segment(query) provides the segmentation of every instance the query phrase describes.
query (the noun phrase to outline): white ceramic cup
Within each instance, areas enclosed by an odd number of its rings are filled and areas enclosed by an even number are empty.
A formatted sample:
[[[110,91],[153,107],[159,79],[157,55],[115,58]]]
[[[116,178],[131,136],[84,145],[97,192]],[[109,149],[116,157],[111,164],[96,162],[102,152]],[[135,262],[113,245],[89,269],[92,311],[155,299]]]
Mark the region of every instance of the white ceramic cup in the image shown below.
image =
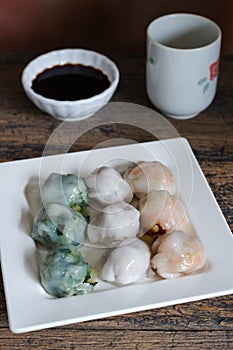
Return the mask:
[[[193,14],[178,13],[163,16],[156,19],[148,26],[147,33],[147,52],[146,75],[146,85],[148,97],[155,106],[165,115],[177,119],[186,119],[194,117],[209,106],[215,96],[217,84],[219,61],[221,42],[221,31],[217,24],[207,18]]]

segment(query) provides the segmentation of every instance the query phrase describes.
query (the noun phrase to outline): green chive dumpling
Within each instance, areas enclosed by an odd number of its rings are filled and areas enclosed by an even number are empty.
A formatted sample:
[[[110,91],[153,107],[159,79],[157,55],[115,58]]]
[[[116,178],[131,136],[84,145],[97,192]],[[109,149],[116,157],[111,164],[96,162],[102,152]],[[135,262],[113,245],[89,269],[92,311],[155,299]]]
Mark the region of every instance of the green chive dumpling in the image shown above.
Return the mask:
[[[45,290],[50,294],[57,297],[66,297],[74,295],[86,294],[93,291],[93,286],[96,284],[92,282],[89,264],[85,262],[82,254],[77,246],[69,245],[62,245],[54,247],[52,250],[50,250],[40,268],[41,283]]]
[[[87,225],[86,221],[82,214],[64,206],[57,204],[49,204],[46,209],[42,208],[37,214],[34,221],[32,233],[32,238],[36,241],[42,243],[45,247],[49,249],[53,247],[57,244],[71,244],[78,245],[84,241]]]
[[[45,182],[41,189],[41,197],[42,203],[44,207],[51,203],[55,203],[76,209],[76,210],[81,212],[82,208],[86,208],[87,194],[87,188],[85,183],[82,177],[72,174],[67,174],[51,173]]]

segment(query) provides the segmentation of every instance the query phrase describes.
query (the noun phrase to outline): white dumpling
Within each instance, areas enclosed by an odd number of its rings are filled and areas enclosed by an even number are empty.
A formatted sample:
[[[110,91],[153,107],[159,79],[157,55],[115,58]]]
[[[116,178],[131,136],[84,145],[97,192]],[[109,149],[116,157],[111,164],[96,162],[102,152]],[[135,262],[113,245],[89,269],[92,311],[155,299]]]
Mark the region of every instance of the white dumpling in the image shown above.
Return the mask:
[[[119,172],[112,167],[108,166],[102,166],[94,171],[94,172],[88,175],[86,179],[86,184],[88,188],[88,196],[89,202],[94,199],[98,203],[104,206],[115,204],[123,201],[128,203],[132,200],[133,196],[132,190],[129,184],[124,180]]]
[[[103,258],[103,265],[100,274],[100,278],[106,281],[121,284],[128,284],[136,282],[141,280],[145,278],[150,266],[150,251],[148,247],[145,243],[138,239],[122,242],[121,245],[107,253]]]
[[[128,238],[136,237],[139,232],[140,222],[139,223],[140,215],[139,211],[128,203],[121,202],[117,204],[108,206],[101,211],[92,212],[90,217],[90,221],[88,225],[87,232],[87,236],[90,242],[95,243],[100,243],[107,247],[111,247]]]
[[[197,237],[186,232],[182,231],[175,231],[164,235],[157,239],[153,245],[152,250],[155,254],[151,261],[152,266],[154,270],[156,270],[159,275],[164,278],[175,278],[181,276],[185,274],[189,274],[197,271],[201,269],[205,265],[206,259],[206,255],[204,250],[200,242]]]
[[[186,210],[184,205],[177,197],[173,196],[166,191],[152,191],[141,198],[139,202],[139,208],[141,215],[141,230],[142,234],[146,232],[151,229],[155,231],[157,227],[157,231],[161,230],[168,233],[177,230],[184,230],[182,231],[190,230],[190,223],[186,214]]]
[[[143,193],[148,193],[154,190],[165,190],[169,192],[172,196],[176,190],[176,186],[174,176],[166,166],[160,162],[156,161],[143,161],[135,165],[130,166],[125,172],[124,177],[130,184],[132,188],[135,195],[140,198],[145,194]]]

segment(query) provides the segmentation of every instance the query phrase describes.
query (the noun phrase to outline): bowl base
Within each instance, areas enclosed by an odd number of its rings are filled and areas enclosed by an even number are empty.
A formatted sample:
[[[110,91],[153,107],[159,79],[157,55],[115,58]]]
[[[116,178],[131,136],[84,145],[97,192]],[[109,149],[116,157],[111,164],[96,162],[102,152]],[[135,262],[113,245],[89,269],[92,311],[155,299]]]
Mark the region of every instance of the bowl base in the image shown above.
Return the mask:
[[[179,120],[183,120],[190,119],[198,115],[199,113],[200,112],[186,115],[179,115],[173,114],[162,112],[164,115],[170,118]]]

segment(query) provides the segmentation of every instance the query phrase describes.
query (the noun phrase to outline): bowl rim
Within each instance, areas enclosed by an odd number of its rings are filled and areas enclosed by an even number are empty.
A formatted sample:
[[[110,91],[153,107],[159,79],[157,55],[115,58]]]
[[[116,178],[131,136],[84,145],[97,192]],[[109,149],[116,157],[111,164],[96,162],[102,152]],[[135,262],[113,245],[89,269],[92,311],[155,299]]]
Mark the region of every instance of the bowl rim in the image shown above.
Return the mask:
[[[103,99],[110,93],[115,90],[119,82],[120,76],[119,70],[116,64],[110,58],[103,54],[96,51],[86,49],[78,48],[67,48],[63,49],[53,50],[42,54],[36,57],[29,62],[22,71],[21,80],[22,85],[27,95],[31,96],[35,99],[39,100],[43,103],[48,103],[51,105],[60,105],[72,106],[86,103],[87,104],[99,100]],[[34,91],[31,87],[32,82],[40,72],[47,68],[53,67],[53,65],[45,66],[41,66],[41,70],[35,75],[33,79],[27,79],[28,72],[35,63],[40,61],[47,57],[51,56],[55,56],[56,54],[63,53],[67,53],[69,52],[84,53],[84,52],[93,56],[97,56],[102,59],[108,62],[113,70],[113,79],[111,80],[109,79],[110,83],[109,87],[102,92],[89,98],[71,101],[67,100],[58,100],[50,98],[45,97],[39,94],[34,92]],[[108,73],[104,72],[108,77],[109,78]],[[67,62],[63,62],[64,65]],[[55,63],[55,65],[59,63]]]

